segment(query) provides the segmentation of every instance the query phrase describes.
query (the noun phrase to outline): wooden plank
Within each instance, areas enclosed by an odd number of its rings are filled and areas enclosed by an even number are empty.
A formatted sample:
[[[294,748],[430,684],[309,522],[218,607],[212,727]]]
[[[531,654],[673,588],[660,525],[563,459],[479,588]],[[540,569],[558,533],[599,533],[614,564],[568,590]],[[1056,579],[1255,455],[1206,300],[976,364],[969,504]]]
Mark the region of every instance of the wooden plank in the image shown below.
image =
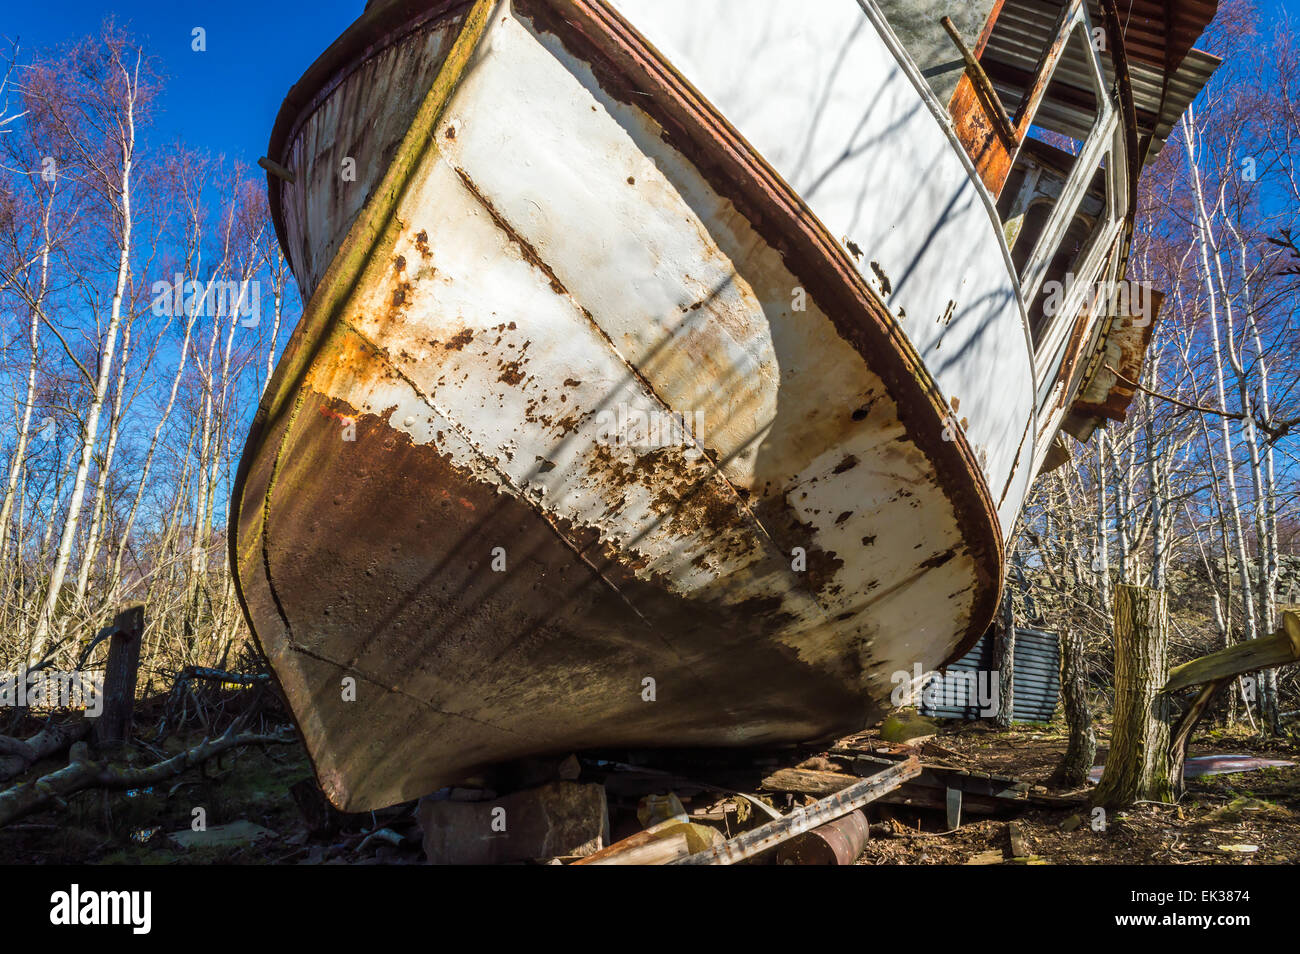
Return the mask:
[[[858,777],[843,773],[792,768],[785,768],[765,777],[761,783],[761,788],[768,791],[813,795],[821,797],[838,792],[858,782]]]
[[[917,757],[912,757],[805,808],[798,809],[781,818],[742,834],[712,849],[678,860],[673,864],[730,865],[745,860],[777,846],[792,838],[839,818],[893,790],[921,772]]]
[[[684,833],[679,832],[661,837],[643,839],[632,843],[638,836],[633,836],[595,854],[575,861],[572,865],[615,865],[638,866],[663,865],[689,855],[688,839]],[[637,835],[647,835],[643,832]]]
[[[1009,777],[992,775],[984,772],[947,768],[924,762],[921,774],[881,800],[887,803],[931,808],[946,811],[946,793],[949,788],[961,789],[963,812],[989,814],[1012,806],[1054,808],[1065,808],[1080,805],[1085,800],[1080,796],[1063,796],[1029,792],[1029,783]],[[893,764],[891,760],[872,756],[855,755],[854,759],[861,776],[875,770],[874,766]]]
[[[1242,642],[1191,661],[1173,670],[1162,690],[1166,693],[1254,671],[1300,661],[1300,616],[1293,612],[1283,612],[1283,629],[1272,635]]]

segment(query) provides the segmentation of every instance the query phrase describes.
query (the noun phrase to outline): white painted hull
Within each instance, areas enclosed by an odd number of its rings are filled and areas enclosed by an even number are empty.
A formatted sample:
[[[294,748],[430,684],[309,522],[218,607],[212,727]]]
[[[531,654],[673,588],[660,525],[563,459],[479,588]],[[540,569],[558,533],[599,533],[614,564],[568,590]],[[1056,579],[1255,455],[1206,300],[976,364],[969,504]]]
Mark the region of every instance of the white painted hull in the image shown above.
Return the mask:
[[[571,27],[538,1],[478,5],[464,24],[420,30],[341,74],[285,134],[282,156],[303,177],[278,195],[286,246],[311,303],[263,403],[235,490],[233,559],[248,616],[292,704],[324,787],[337,804],[355,811],[417,796],[497,761],[576,749],[792,742],[858,729],[889,707],[895,672],[935,668],[988,625],[1000,583],[1002,537],[1021,505],[1033,451],[1032,378],[1018,304],[985,199],[902,69],[879,61],[889,44],[868,22],[856,80],[880,91],[864,148],[818,181],[811,209],[613,18]],[[381,77],[427,77],[426,128],[348,112]],[[366,130],[383,160],[359,156],[358,196],[328,178]],[[841,144],[812,130],[809,158],[770,143],[772,161],[817,170]],[[759,109],[739,125],[759,149],[774,131]],[[863,92],[850,86],[829,97],[828,126],[844,128],[837,111]],[[796,86],[819,87],[795,57],[779,66]],[[622,38],[599,56],[587,49],[595,32]],[[893,294],[875,292],[859,272],[883,273]],[[655,21],[650,6],[623,2],[629,16]]]

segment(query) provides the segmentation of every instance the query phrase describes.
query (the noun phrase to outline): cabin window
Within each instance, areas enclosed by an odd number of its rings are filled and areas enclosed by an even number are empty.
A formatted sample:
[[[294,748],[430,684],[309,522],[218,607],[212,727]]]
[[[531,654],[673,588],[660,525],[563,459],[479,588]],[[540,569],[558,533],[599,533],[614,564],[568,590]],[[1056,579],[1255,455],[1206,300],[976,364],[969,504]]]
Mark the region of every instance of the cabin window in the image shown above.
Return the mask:
[[[1078,317],[1092,299],[1114,237],[1126,203],[1125,146],[1088,10],[1083,0],[1067,0],[1043,16],[1027,17],[1019,4],[996,4],[975,65],[967,57],[967,73],[950,102],[955,132],[968,149],[985,184],[993,192],[1026,309],[1039,383],[1040,404],[1050,398]],[[1011,114],[1004,113],[1003,103],[1015,105]]]

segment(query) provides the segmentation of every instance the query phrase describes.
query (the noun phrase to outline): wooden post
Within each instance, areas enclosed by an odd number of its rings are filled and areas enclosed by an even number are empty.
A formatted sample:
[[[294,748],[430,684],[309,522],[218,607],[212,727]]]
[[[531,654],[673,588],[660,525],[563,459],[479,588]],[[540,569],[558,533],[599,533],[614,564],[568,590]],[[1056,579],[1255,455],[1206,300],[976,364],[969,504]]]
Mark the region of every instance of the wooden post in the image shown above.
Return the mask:
[[[1093,796],[1093,804],[1108,807],[1127,807],[1139,799],[1172,802],[1173,790],[1169,775],[1168,747],[1169,735],[1169,700],[1161,690],[1167,678],[1168,617],[1165,592],[1120,583],[1114,593],[1115,700],[1112,738],[1101,782]]]
[[[103,708],[96,724],[96,739],[100,746],[120,745],[129,738],[132,720],[138,669],[144,625],[144,605],[133,605],[121,611],[114,620],[115,631],[111,637],[102,692]]]

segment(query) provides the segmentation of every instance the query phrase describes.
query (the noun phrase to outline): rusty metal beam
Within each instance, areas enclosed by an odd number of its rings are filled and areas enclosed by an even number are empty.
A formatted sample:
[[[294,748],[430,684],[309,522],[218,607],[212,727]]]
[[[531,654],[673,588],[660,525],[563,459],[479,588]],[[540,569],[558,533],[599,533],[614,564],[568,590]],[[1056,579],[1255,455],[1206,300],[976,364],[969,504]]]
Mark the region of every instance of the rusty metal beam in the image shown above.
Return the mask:
[[[787,816],[744,833],[712,849],[678,860],[674,864],[705,865],[732,865],[753,857],[798,836],[835,820],[879,798],[920,774],[921,766],[915,755],[901,763],[804,808],[797,809]]]
[[[968,48],[949,16],[943,16],[940,22],[953,41],[966,65],[967,74],[975,88],[985,101],[985,105],[995,129],[1008,149],[1014,150],[1020,144],[1009,117],[988,76],[972,51]]]

